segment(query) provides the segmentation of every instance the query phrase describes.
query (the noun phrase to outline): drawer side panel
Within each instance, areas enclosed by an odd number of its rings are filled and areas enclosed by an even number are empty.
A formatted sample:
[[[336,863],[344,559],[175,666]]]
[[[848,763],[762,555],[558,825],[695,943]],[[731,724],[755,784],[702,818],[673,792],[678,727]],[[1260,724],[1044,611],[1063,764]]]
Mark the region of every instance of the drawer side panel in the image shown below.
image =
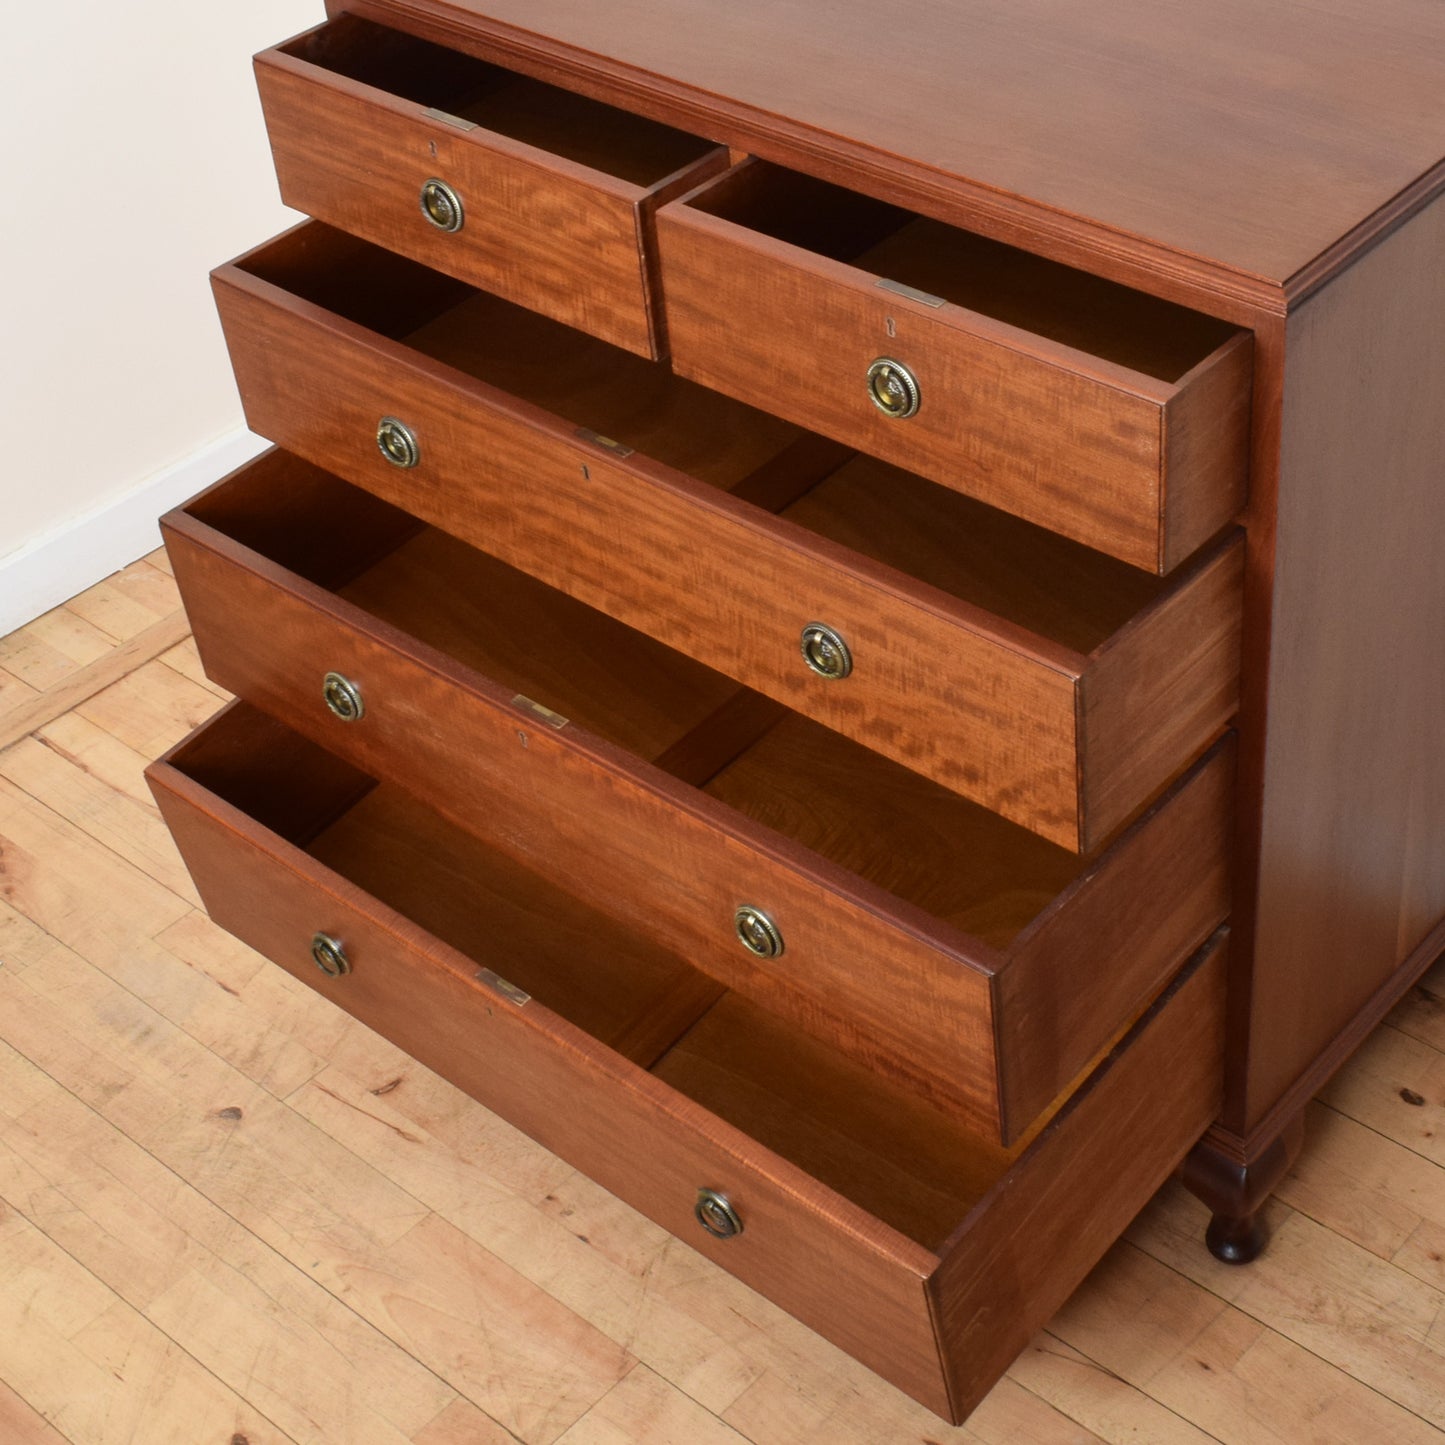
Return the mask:
[[[1080,789],[1081,829],[1085,851],[1093,849],[1117,831],[1131,815],[1180,765],[1231,722],[1239,708],[1245,542],[1238,532],[1231,541],[1188,568],[1179,588],[1106,642],[1092,658],[1081,686],[1079,725],[1086,762]]]
[[[1179,965],[1225,919],[1229,911],[1235,745],[1232,735],[1189,775],[1170,798],[1125,834],[1108,854],[1108,865],[1085,876],[1020,938],[996,986],[1005,1117],[1025,1121],[1033,1118],[1065,1088],[1115,1029],[1147,1005]]]
[[[1045,1130],[958,1232],[929,1288],[950,1387],[954,1420],[964,1419],[1037,1330],[1060,1307],[1214,1119],[1220,1101],[1226,945],[1217,943],[1115,1054],[1104,1070]]]

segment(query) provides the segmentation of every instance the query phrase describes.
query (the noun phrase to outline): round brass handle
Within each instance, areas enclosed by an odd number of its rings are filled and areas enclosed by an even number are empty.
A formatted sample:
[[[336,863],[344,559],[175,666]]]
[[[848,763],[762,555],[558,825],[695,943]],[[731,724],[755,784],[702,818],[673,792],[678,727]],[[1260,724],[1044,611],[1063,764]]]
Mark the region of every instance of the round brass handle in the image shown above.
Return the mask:
[[[354,722],[362,718],[365,712],[365,707],[361,692],[356,684],[339,673],[327,672],[323,682],[323,697],[327,706],[336,717],[345,722]]]
[[[311,944],[311,956],[322,972],[334,979],[351,973],[351,965],[340,940],[323,932],[318,932],[313,937]]]
[[[800,648],[807,666],[822,677],[835,680],[848,677],[853,668],[853,659],[847,643],[837,631],[824,624],[815,622],[803,627],[800,638]]]
[[[694,1211],[697,1220],[707,1232],[720,1239],[731,1238],[743,1233],[743,1223],[736,1210],[724,1193],[708,1188],[701,1188],[698,1193]]]
[[[416,433],[408,426],[393,416],[384,416],[379,421],[376,434],[377,445],[384,458],[393,465],[403,469],[410,469],[418,465],[420,458],[420,448]]]
[[[886,415],[895,419],[906,419],[917,413],[920,403],[920,389],[916,378],[907,366],[895,359],[883,357],[875,360],[867,369],[867,382],[869,395],[874,404]]]
[[[455,190],[444,181],[437,178],[430,178],[423,183],[419,197],[420,209],[429,222],[443,232],[454,233],[461,229],[465,219],[463,203]]]
[[[752,954],[765,959],[774,959],[784,954],[784,940],[776,924],[768,914],[750,905],[742,905],[735,910],[734,923],[737,938]]]

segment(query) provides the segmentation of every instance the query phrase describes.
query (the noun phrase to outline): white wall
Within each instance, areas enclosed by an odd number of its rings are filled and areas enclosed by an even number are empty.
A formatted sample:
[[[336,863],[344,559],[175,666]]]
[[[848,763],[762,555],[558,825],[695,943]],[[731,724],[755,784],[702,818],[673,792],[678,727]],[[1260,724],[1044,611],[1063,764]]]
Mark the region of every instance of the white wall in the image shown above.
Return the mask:
[[[207,270],[294,221],[279,202],[251,71],[251,53],[323,20],[322,0],[129,0],[27,5],[10,37],[0,110],[5,170],[0,191],[0,416],[4,423],[0,468],[0,636],[158,544],[151,518],[256,450],[244,427],[207,284]]]

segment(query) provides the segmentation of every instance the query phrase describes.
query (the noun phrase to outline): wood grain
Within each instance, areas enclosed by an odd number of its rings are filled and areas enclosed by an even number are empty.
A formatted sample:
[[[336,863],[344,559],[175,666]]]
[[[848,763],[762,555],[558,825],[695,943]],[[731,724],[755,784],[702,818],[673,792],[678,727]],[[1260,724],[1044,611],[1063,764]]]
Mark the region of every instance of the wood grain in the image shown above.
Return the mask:
[[[362,1425],[406,1398],[408,1423],[425,1415],[425,1394],[456,1361],[445,1330],[392,1342],[358,1315],[373,1308],[369,1291],[327,1294],[329,1262],[354,1244],[359,1222],[318,1208],[297,1158],[317,1152],[354,1197],[394,1210],[341,1161],[359,1156],[646,1362],[658,1376],[759,1445],[945,1438],[943,1425],[893,1388],[193,911],[162,927],[166,912],[133,906],[152,887],[134,867],[107,868],[94,841],[69,842],[72,820],[32,835],[30,808],[0,800],[0,842],[8,867],[0,909],[1,1034],[16,1058],[45,1061],[24,1071],[4,1063],[5,1117],[25,1116],[24,1128],[0,1127],[0,1172],[42,1163],[50,1179],[41,1227],[62,1246],[25,1279],[37,1308],[85,1276],[124,1281],[136,1299],[163,1295],[178,1268],[197,1281],[171,1298],[221,1306],[221,1314],[167,1310],[162,1326],[193,1359],[235,1363],[234,1390],[331,1426],[328,1435],[365,1445],[381,1439]],[[973,1414],[958,1439],[1000,1445],[1129,1436],[1175,1445],[1259,1437],[1340,1445],[1375,1439],[1429,1445],[1440,1432],[1400,1404],[1390,1374],[1355,1377],[1367,1358],[1353,1337],[1389,1339],[1400,1327],[1391,1295],[1352,1290],[1350,1312],[1333,1309],[1339,1285],[1322,1268],[1340,1257],[1314,1240],[1290,1259],[1312,1287],[1254,1294],[1254,1319],[1151,1255],[1152,1235],[1114,1248]],[[1441,1288],[1440,1165],[1321,1105],[1283,1200],[1374,1256]],[[504,1274],[468,1274],[486,1313],[513,1319],[514,1372],[550,1396],[586,1362],[547,1363],[547,1329],[513,1309]],[[195,1099],[249,1107],[247,1079],[289,1102],[259,1128],[206,1142],[182,1114],[183,1147],[165,1123],[178,1069]],[[124,1370],[92,1377],[106,1402],[96,1417],[134,1421],[146,1439],[176,1414],[178,1381]],[[1345,1066],[1346,1080],[1365,1064],[1369,1081],[1338,1096],[1360,1111],[1367,1096],[1409,1114],[1398,1088],[1429,1083],[1429,1066],[1392,1048]],[[410,1437],[421,1445],[476,1445],[515,1438],[460,1396]],[[35,1423],[45,1390],[10,1416],[29,1362],[0,1363],[0,1420],[20,1442],[61,1445],[55,1426]],[[643,1390],[633,1412],[594,1377],[582,1398],[611,1400],[586,1428],[608,1421],[607,1445],[621,1445],[668,1396]],[[1437,1048],[1439,968],[1394,1016],[1394,1028]],[[1171,1188],[1165,1198],[1180,1222],[1162,1241],[1175,1263],[1198,1250],[1199,1208]],[[1284,1336],[1302,1309],[1312,1317],[1314,1354]],[[314,1224],[291,1262],[281,1221]],[[28,916],[31,911],[87,949],[82,959]],[[205,1296],[205,1279],[229,1279],[228,1302]],[[42,1349],[40,1336],[25,1331],[7,1345]],[[334,1369],[308,1369],[314,1350],[329,1352]],[[298,1147],[292,1114],[315,1126]],[[86,984],[92,963],[116,982]],[[166,947],[142,948],[146,929]],[[175,1230],[196,1242],[177,1251]]]
[[[197,1431],[225,1441],[241,1434],[261,1445],[295,1445],[291,1437],[280,1430],[74,1260],[6,1201],[0,1209],[0,1266],[10,1284],[0,1297],[0,1366],[28,1402],[73,1440],[96,1441],[137,1434],[148,1415],[148,1429],[178,1438]],[[143,1388],[119,1398],[109,1387],[120,1369],[129,1373]],[[41,1277],[57,1281],[60,1286],[37,1297],[35,1282]]]
[[[1156,378],[957,304],[948,295],[922,302],[881,289],[867,253],[835,260],[733,218],[728,205],[710,206],[707,189],[662,208],[656,220],[674,367],[683,374],[733,396],[764,399],[777,413],[1151,571],[1166,572],[1220,528],[1243,502],[1248,375],[1228,361],[1239,347],[1207,330],[1188,382]],[[1167,449],[1164,410],[1223,367],[1235,395],[1212,383],[1213,414],[1207,429],[1196,428],[1193,447],[1177,458]],[[882,414],[869,397],[866,373],[877,357],[897,358],[915,374],[922,399],[916,415],[901,421]],[[831,188],[819,187],[821,206],[840,193]]]
[[[1000,1071],[1008,1118],[1026,1119],[1043,1108],[1090,1058],[1089,1039],[1097,1047],[1157,994],[1184,955],[1226,918],[1230,900],[1233,764],[1232,736],[1208,755],[1154,810],[1123,835],[1096,868],[1082,875],[1019,935],[1010,951],[1008,967],[996,977],[995,1005],[1000,1039]],[[1094,979],[1090,987],[1078,987],[1082,978]]]
[[[908,1388],[942,1404],[921,1280],[929,1255],[771,1156],[565,1023],[535,1000],[519,1007],[477,980],[475,965],[189,781],[177,768],[158,764],[152,775],[159,801],[192,867],[213,917],[316,987],[332,988],[297,943],[309,938],[321,908],[347,943],[354,970],[331,995],[364,1021],[379,1025],[409,1052],[482,1098],[539,1140],[708,1254],[726,1249],[727,1266],[867,1357]],[[751,1226],[734,1240],[712,1242],[690,1219],[696,1191],[705,1184],[732,1189]],[[850,1319],[838,1319],[816,1281],[842,1275],[854,1304]]]
[[[578,904],[556,885],[522,869],[403,794],[383,784],[369,793],[307,845],[314,857],[472,959],[488,967],[618,1053],[647,1067],[722,994],[721,988],[634,932],[621,932],[596,911]]]
[[[657,1077],[638,1076],[534,1000],[506,1001],[478,979],[475,965],[188,779],[184,744],[149,775],[214,918],[407,1048],[679,1232],[696,1187],[724,1188],[745,1219],[742,1234],[720,1245],[730,1266],[830,1335],[936,1410],[943,1404],[916,1335],[929,1327],[916,1292],[928,1256],[894,1232],[899,1221],[931,1236],[946,1230],[1007,1169],[1010,1201],[1030,1178],[1048,1199],[1081,1198],[1060,1159],[1090,1176],[1111,1175],[1107,1193],[1117,1211],[1131,1188],[1145,1198],[1159,1179],[1142,1171],[1183,1151],[1214,1108],[1223,969],[1216,949],[1163,1010],[1171,1029],[1152,1019],[1121,1057],[1128,1067],[1110,1068],[1010,1167],[1009,1155],[976,1147],[945,1119],[883,1096],[869,1102],[867,1077],[853,1065],[830,1063],[826,1051],[789,1059],[784,1033],[755,1010],[733,1008],[709,1015],[697,1035],[664,1061],[658,1075],[765,1135],[757,1142],[664,1089]],[[1008,1209],[978,1207],[940,1250],[939,1298],[953,1390],[981,1393],[991,1384],[949,1332],[947,1310],[976,1311],[983,1299],[962,1303],[956,1252],[983,1233],[1017,1234],[1023,1220],[1012,1201]],[[1094,1150],[1099,1136],[1092,1123],[1070,1123],[1076,1113],[1115,1111],[1163,1056],[1176,1063],[1176,1088],[1151,1095],[1146,1164],[1134,1162],[1119,1178]],[[912,1197],[887,1205],[890,1228],[813,1180],[810,1165],[847,1194],[880,1201],[877,1157],[860,1166],[857,1145],[893,1156],[895,1188]],[[302,944],[318,916],[346,940],[354,971],[338,981],[313,973]],[[849,1320],[838,1323],[806,1262],[817,1255],[846,1263]],[[1093,1222],[1078,1249],[1103,1248],[1112,1234]],[[888,1123],[911,1113],[918,1137],[890,1136]],[[1111,1151],[1127,1133],[1120,1124],[1098,1147]],[[839,1102],[859,1095],[838,1134]],[[765,1093],[757,1096],[748,1059],[757,1059]],[[1032,1291],[1032,1308],[1046,1313],[1055,1303]],[[767,1143],[805,1166],[784,1165]],[[996,1259],[997,1242],[975,1247]],[[582,1067],[593,1077],[562,1082]],[[647,1167],[632,1153],[643,1142]]]
[[[959,935],[940,949],[934,922],[888,895],[809,855],[572,726],[557,730],[514,702],[515,685],[502,687],[348,604],[218,539],[222,551],[178,541],[175,557],[207,667],[218,680],[372,775],[397,779],[451,818],[506,820],[490,831],[494,842],[526,865],[568,881],[569,889],[606,911],[626,910],[628,897],[647,897],[650,935],[722,982],[765,996],[807,1028],[869,1057],[881,1057],[906,1076],[920,1076],[919,1050],[892,1042],[897,1033],[949,1038],[924,1050],[925,1072],[947,1071],[931,1086],[990,1114],[994,1083],[988,1048],[987,963],[970,962],[970,951],[990,959],[990,950]],[[777,898],[789,899],[790,946],[810,967],[754,962],[733,936],[732,916],[741,902]],[[359,725],[338,724],[323,705],[311,656],[359,681],[371,703]],[[848,963],[856,950],[897,981],[882,995]],[[840,925],[857,940],[852,949],[839,947]]]
[[[1095,1378],[1120,1379],[1146,1391],[1166,1412],[1165,1421],[1192,1423],[1183,1440],[1192,1445],[1198,1432],[1207,1439],[1290,1439],[1297,1436],[1330,1445],[1377,1437],[1410,1445],[1438,1445],[1439,1432],[1392,1398],[1278,1332],[1299,1303],[1281,1299],[1254,1317],[1173,1266],[1178,1256],[1148,1242],[1150,1231],[1141,1224],[1107,1255],[1086,1286],[1051,1322],[1048,1332],[1081,1354]],[[1199,1207],[1169,1184],[1145,1214],[1154,1214],[1162,1206],[1180,1221],[1200,1221]],[[1318,1275],[1319,1293],[1304,1307],[1324,1317],[1333,1313],[1333,1298]],[[1352,1332],[1342,1321],[1336,1326],[1340,1341]],[[1226,1293],[1233,1288],[1226,1275],[1221,1281]]]
[[[1045,0],[1014,7],[927,0],[881,43],[875,10],[860,0],[835,5],[825,26],[806,4],[715,7],[702,0],[633,0],[623,15],[579,11],[565,0],[351,0],[328,5],[385,19],[709,135],[747,152],[862,189],[938,218],[1172,294],[1283,308],[1283,285],[1328,251],[1333,270],[1353,260],[1355,232],[1368,244],[1378,234],[1365,223],[1440,162],[1445,121],[1445,23],[1432,0],[1396,0],[1371,8],[1228,0],[1207,9],[1122,0],[1103,19]]]
[[[644,216],[663,197],[723,167],[727,153],[709,144],[533,82],[347,18],[257,57],[256,74],[283,199],[291,206],[639,353],[656,356],[660,344],[649,285]],[[447,233],[430,224],[418,200],[424,182],[440,177],[460,196],[465,214],[461,229]],[[555,142],[537,123],[544,116],[557,128],[559,113],[567,130],[581,138],[589,164],[543,148]],[[430,113],[438,109],[460,118],[461,124]]]
[[[110,1123],[8,1047],[0,1052],[7,1101],[0,1125],[0,1169],[6,1190],[25,1197],[44,1233],[169,1339],[185,1338],[189,1354],[223,1383],[259,1405],[287,1438],[312,1439],[317,1429],[385,1445],[399,1445],[447,1403],[453,1392],[412,1357],[363,1322],[318,1284],[309,1280]],[[162,1414],[149,1402],[142,1405],[139,1434],[159,1433]],[[315,1389],[315,1359],[328,1358],[334,1384],[328,1391]]]
[[[1245,539],[1236,532],[1228,543],[1200,558],[1177,588],[1108,639],[1095,652],[1079,686],[1079,726],[1091,765],[1080,777],[1080,826],[1086,844],[1095,845],[1120,827],[1182,760],[1195,754],[1201,742],[1229,723],[1238,711],[1241,644],[1240,598],[1245,566]]]
[[[1441,1290],[1373,1256],[1300,1213],[1276,1205],[1271,1208],[1272,1245],[1250,1269],[1234,1269],[1193,1248],[1193,1235],[1204,1210],[1178,1186],[1163,1192],[1129,1232],[1167,1264],[1256,1319],[1268,1319],[1285,1338],[1361,1382],[1400,1402],[1402,1409],[1401,1438],[1427,1440],[1445,1428],[1445,1356],[1438,1328],[1445,1297]],[[1390,1299],[1391,1329],[1374,1332],[1365,1324],[1380,1299]],[[1363,1411],[1358,1390],[1346,1394],[1340,1416]]]
[[[178,610],[152,623],[120,646],[106,651],[92,663],[70,672],[61,685],[42,692],[35,692],[7,708],[0,726],[0,748],[7,746],[106,689],[145,662],[170,648],[186,636],[188,630],[184,612]]]
[[[1000,1032],[990,978],[1007,966],[1011,939],[1081,872],[1080,860],[847,740],[795,717],[782,743],[766,740],[729,765],[703,796],[590,739],[579,727],[528,726],[518,693],[634,747],[641,723],[653,717],[652,756],[691,731],[726,698],[675,654],[636,649],[644,640],[520,578],[522,605],[506,610],[508,570],[475,555],[443,565],[453,545],[431,533],[413,538],[335,596],[207,529],[182,510],[165,523],[203,657],[214,678],[372,775],[396,779],[452,819],[507,818],[491,835],[498,847],[613,915],[644,897],[648,934],[722,983],[766,1001],[811,1032],[962,1111],[975,1125],[1013,1137],[1144,1002],[1144,994],[1220,920],[1218,807],[1193,845],[1210,867],[1150,871],[1150,886],[1135,893],[1143,861],[1102,865],[1088,891],[1143,930],[1125,967],[1085,929],[1062,956],[1095,984],[1069,1038],[1031,962],[1005,987],[1021,1026]],[[786,959],[757,962],[734,939],[731,920],[742,903],[775,913],[788,941]],[[338,724],[322,703],[318,677],[331,669],[359,682],[369,706],[358,725]],[[1192,809],[1162,811],[1146,832],[1162,858],[1201,822]],[[916,857],[921,815],[954,866],[909,877],[906,860]],[[1026,1113],[999,1099],[995,1052],[1017,1056]],[[871,838],[883,871],[861,860],[854,844]],[[715,766],[736,749],[724,732]],[[1061,909],[1046,936],[1069,927]]]
[[[1095,1263],[1138,1208],[1138,1200],[1159,1188],[1218,1108],[1223,1037],[1224,945],[1216,942],[1175,989],[1093,1088],[1079,1094],[980,1204],[943,1249],[940,1269],[928,1284],[937,1327],[949,1353],[951,1397],[956,1419],[965,1418],[981,1397],[980,1382],[1004,1366]],[[1085,1192],[1091,1204],[1081,1217],[1069,1205]]]
[[[1438,944],[1404,966],[1445,912],[1445,770],[1436,736],[1445,701],[1445,671],[1433,664],[1445,618],[1445,534],[1439,502],[1440,457],[1445,450],[1445,422],[1432,402],[1445,378],[1445,302],[1433,280],[1445,230],[1445,204],[1422,212],[1301,309],[1289,322],[1284,377],[1284,414],[1262,778],[1268,804],[1258,831],[1257,927],[1239,1046],[1226,1123],[1248,1133],[1293,1086],[1303,1102],[1344,1059],[1334,1041],[1380,988],[1401,995],[1438,952]]]
[[[969,1134],[957,1121],[899,1090],[882,1087],[863,1068],[804,1038],[784,1022],[733,994],[728,994],[677,1041],[652,1070],[660,1079],[911,1239],[934,1251],[940,1248],[969,1209],[1007,1169],[1014,1153]]]
[[[419,351],[351,333],[334,313],[324,320],[305,305],[311,263],[290,262],[299,296],[251,274],[287,276],[283,257],[301,245],[296,233],[217,277],[217,292],[251,421],[263,432],[407,510],[1064,845],[1093,852],[1210,740],[1234,710],[1231,650],[1236,598],[1215,583],[1181,573],[1173,617],[1195,616],[1194,627],[1151,646],[1153,616],[1137,617],[1135,642],[1090,681],[1087,655],[1165,591],[1105,558],[898,470],[862,460],[842,467],[775,520],[715,490],[719,487],[787,500],[773,474],[827,472],[833,457],[790,427],[484,298],[452,309],[409,336]],[[817,677],[801,662],[799,634],[813,620],[837,627],[855,652],[855,673],[843,683]],[[422,439],[422,463],[405,472],[385,464],[371,440],[377,415],[404,412]],[[1095,779],[1090,712],[1078,713],[1079,689],[1102,693],[1121,721]],[[352,265],[357,249],[312,227],[308,248]],[[426,366],[430,355],[508,389],[506,395]],[[638,450],[627,459],[576,434],[577,422]],[[313,359],[323,349],[348,386],[321,388]],[[296,503],[277,500],[276,513],[294,526]]]
[[[14,1441],[16,1445],[67,1445],[65,1439],[8,1386],[0,1381],[0,1426],[5,1429],[7,1439]]]

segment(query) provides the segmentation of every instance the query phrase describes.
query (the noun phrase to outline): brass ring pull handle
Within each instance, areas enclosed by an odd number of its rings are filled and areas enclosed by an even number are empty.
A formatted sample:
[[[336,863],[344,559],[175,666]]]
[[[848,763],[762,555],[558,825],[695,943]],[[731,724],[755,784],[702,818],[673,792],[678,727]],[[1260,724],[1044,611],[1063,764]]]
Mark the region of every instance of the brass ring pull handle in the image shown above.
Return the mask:
[[[920,390],[916,377],[906,365],[894,359],[885,357],[876,359],[867,369],[867,384],[870,398],[880,411],[893,419],[906,419],[916,414],[920,404]]]
[[[420,448],[416,433],[408,426],[393,416],[384,416],[379,421],[376,434],[377,445],[383,457],[393,465],[403,469],[410,469],[418,465],[420,458]]]
[[[421,212],[432,225],[445,233],[455,233],[462,228],[465,218],[463,203],[455,190],[444,181],[437,178],[430,178],[424,182],[420,190],[419,201]]]
[[[365,707],[361,692],[356,684],[339,673],[327,672],[323,682],[323,697],[329,710],[343,722],[356,722],[364,716]]]
[[[778,927],[768,914],[750,905],[744,905],[737,908],[734,917],[735,934],[745,948],[756,956],[765,959],[775,959],[784,953],[784,940]]]
[[[707,1232],[719,1239],[727,1239],[742,1234],[744,1226],[740,1217],[725,1194],[708,1188],[699,1189],[694,1211],[697,1220]]]
[[[815,622],[803,627],[800,638],[800,649],[808,667],[822,677],[834,680],[846,678],[853,670],[853,659],[847,643],[836,630],[824,624]]]
[[[351,973],[351,965],[340,940],[323,932],[318,932],[313,937],[311,944],[311,955],[318,968],[329,977],[338,978]]]

